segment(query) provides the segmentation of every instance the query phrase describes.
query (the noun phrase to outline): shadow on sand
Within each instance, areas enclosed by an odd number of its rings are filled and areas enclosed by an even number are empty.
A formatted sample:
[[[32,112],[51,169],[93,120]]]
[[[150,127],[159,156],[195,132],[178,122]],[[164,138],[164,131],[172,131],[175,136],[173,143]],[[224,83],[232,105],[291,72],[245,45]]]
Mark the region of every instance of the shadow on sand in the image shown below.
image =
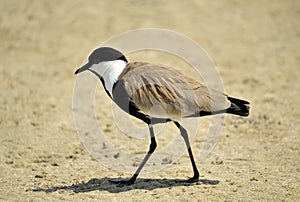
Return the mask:
[[[87,182],[84,182],[67,186],[56,186],[49,188],[38,188],[30,190],[36,192],[45,192],[49,193],[54,192],[60,190],[71,190],[76,193],[88,192],[93,191],[107,191],[111,193],[115,193],[124,192],[137,189],[152,190],[160,188],[166,188],[180,186],[185,186],[208,185],[217,185],[220,181],[216,180],[212,180],[202,179],[195,183],[177,182],[181,180],[175,179],[155,179],[139,178],[133,185],[129,186],[124,186],[112,183],[107,180],[116,180],[116,178],[104,178],[96,179],[98,178],[93,178]],[[118,180],[124,178],[117,178]]]

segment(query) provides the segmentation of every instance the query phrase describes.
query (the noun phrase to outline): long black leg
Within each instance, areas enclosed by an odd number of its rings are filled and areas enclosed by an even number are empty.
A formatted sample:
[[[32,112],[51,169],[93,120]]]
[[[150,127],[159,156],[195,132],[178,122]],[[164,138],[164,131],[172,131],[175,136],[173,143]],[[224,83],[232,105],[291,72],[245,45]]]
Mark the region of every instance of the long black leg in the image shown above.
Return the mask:
[[[192,151],[189,140],[188,135],[186,129],[181,126],[177,121],[174,121],[174,123],[178,128],[180,131],[182,137],[183,137],[186,144],[189,155],[193,169],[194,175],[193,177],[188,179],[186,182],[195,182],[199,180],[199,173],[196,165],[194,159]]]
[[[144,166],[154,151],[156,149],[157,145],[154,134],[154,130],[153,129],[152,124],[148,124],[149,129],[150,133],[151,141],[149,149],[146,155],[136,171],[132,177],[128,180],[118,181],[114,181],[110,180],[110,182],[121,184],[129,185],[133,184],[136,180],[136,179]]]

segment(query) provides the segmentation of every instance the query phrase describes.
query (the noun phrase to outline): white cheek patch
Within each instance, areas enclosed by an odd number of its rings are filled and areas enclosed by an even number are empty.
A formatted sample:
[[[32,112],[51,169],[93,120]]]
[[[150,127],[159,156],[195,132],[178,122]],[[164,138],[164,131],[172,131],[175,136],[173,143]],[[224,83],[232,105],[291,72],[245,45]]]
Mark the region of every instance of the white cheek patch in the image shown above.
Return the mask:
[[[109,66],[101,64],[104,62],[101,62],[97,64],[94,64],[89,68],[98,74],[102,77],[104,73],[109,67]]]

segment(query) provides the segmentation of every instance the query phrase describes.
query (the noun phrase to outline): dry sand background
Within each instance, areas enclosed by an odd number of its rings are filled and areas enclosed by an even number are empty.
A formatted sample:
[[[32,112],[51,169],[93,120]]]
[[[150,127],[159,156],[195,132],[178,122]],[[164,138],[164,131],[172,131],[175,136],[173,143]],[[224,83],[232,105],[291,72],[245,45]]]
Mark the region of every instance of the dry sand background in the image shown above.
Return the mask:
[[[169,201],[229,201],[233,200],[246,201],[260,200],[287,201],[300,201],[300,160],[299,117],[300,29],[299,23],[300,13],[300,1],[265,0],[261,1],[176,1],[161,0],[143,1],[136,0],[120,1],[58,1],[1,0],[0,5],[0,58],[1,70],[0,129],[1,169],[0,199],[4,201],[122,201],[148,201],[152,200]],[[175,183],[173,179],[181,179],[192,174],[190,163],[186,153],[177,163],[162,171],[154,173],[142,174],[136,184],[130,187],[121,188],[107,182],[107,178],[126,177],[130,176],[106,168],[95,161],[82,145],[76,132],[71,109],[73,88],[75,79],[74,70],[84,62],[89,52],[105,40],[119,33],[133,29],[153,27],[170,29],[186,35],[201,44],[214,60],[222,77],[227,93],[251,101],[251,116],[247,118],[227,116],[223,135],[213,153],[204,161],[197,161],[202,181],[190,186]],[[199,152],[201,141],[196,140],[193,146],[195,153]],[[107,122],[106,126],[113,136],[117,130]],[[146,151],[149,143],[143,142],[140,151]],[[127,145],[131,143],[125,139],[120,144]],[[102,113],[110,114],[109,109],[103,109]],[[105,96],[103,103],[111,103]],[[200,129],[197,139],[203,136]],[[169,65],[171,61],[162,61]]]

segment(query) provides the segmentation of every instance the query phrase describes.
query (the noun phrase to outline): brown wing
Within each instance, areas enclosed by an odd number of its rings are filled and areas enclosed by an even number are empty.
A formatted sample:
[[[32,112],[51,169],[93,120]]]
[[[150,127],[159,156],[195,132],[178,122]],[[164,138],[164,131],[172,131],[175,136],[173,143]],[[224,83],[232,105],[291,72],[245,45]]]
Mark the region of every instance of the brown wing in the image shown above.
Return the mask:
[[[153,117],[162,118],[186,116],[193,114],[200,111],[205,111],[207,112],[220,110],[228,108],[230,105],[226,95],[220,92],[213,90],[209,91],[208,88],[194,80],[185,76],[179,72],[163,66],[146,63],[134,62],[136,63],[129,63],[118,79],[123,82],[126,90],[132,101],[143,113],[151,115]]]

